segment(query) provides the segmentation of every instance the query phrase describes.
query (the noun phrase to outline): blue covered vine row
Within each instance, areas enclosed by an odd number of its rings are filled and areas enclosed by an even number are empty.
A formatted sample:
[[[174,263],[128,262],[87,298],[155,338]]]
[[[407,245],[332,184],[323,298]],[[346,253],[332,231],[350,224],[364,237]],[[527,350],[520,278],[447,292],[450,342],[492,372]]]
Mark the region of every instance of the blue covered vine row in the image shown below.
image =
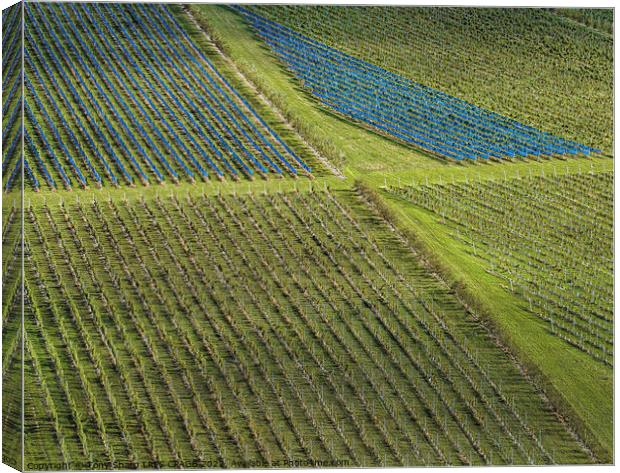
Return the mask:
[[[232,6],[246,18],[260,36],[285,63],[294,74],[319,101],[340,113],[370,126],[409,144],[439,156],[456,160],[481,160],[548,156],[589,155],[599,150],[549,134],[423,85],[346,54],[263,17],[241,6]]]
[[[259,115],[194,43],[165,5],[60,3],[54,4],[28,3],[25,8],[24,148],[26,161],[25,173],[33,187],[64,188],[110,185],[131,185],[201,179],[251,179],[256,176],[309,174],[312,170]],[[14,143],[3,158],[4,188],[9,189],[19,172],[21,160],[12,158],[20,148],[21,134],[8,135],[19,128],[21,104],[18,92],[10,92],[3,104],[3,114],[7,119],[2,138]],[[3,83],[11,91],[20,89],[3,75]],[[3,65],[11,66],[12,57],[4,56]],[[8,44],[13,40],[4,36],[3,42]],[[15,168],[8,167],[14,160]]]

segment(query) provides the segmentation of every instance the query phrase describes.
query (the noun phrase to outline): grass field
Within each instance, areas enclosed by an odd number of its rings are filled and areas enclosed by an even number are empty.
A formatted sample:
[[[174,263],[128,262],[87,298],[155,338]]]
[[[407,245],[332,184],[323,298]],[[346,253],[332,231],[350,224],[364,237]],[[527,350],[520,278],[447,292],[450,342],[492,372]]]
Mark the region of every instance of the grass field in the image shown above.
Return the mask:
[[[18,151],[3,149],[3,355],[3,461],[19,469],[79,469],[570,464],[613,462],[612,223],[613,160],[605,156],[452,163],[365,128],[316,101],[233,8],[211,5],[135,6],[29,5],[26,31],[24,212]],[[319,39],[348,53],[531,124],[610,152],[609,25],[603,13],[544,10],[427,10],[351,9],[278,7],[259,11],[310,34],[323,24],[326,34]],[[9,119],[7,133],[19,133],[19,117],[10,118],[18,99],[3,93],[3,119]],[[206,156],[223,169],[202,180],[200,166],[209,166]],[[523,77],[538,67],[536,87],[526,87]],[[407,34],[416,40],[400,50],[394,46]],[[530,54],[537,40],[544,46],[540,57]],[[24,255],[20,236],[22,216],[25,228]],[[392,25],[379,35],[374,24]],[[280,156],[297,163],[291,171]],[[293,12],[305,21],[292,24]],[[485,81],[493,69],[498,80]]]

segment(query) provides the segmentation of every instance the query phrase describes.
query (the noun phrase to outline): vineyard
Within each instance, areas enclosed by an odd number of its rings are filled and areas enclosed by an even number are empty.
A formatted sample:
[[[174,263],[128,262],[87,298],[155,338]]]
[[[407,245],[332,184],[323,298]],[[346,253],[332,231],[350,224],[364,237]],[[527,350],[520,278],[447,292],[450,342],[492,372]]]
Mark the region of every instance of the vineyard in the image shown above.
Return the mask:
[[[251,6],[253,12],[319,42],[403,77],[547,132],[612,153],[612,109],[609,105],[613,98],[613,36],[568,20],[561,15],[544,9],[524,8],[417,8],[312,6],[270,6]],[[589,10],[591,17],[602,18],[609,24],[613,22],[613,13],[610,9]],[[571,8],[570,13],[582,19],[587,15]]]
[[[613,15],[611,11],[607,9],[594,9],[572,8],[556,8],[552,10],[554,14],[565,17],[599,31],[603,33],[613,34]]]
[[[22,57],[21,44],[21,18],[20,7],[16,5],[3,11],[2,20],[3,31],[2,42],[2,123],[2,170],[3,182],[7,190],[15,181],[21,181],[21,109],[22,105],[21,94],[21,62]],[[25,160],[26,170],[30,170],[29,162]]]
[[[22,409],[22,398],[20,389],[16,387],[21,385],[21,370],[22,362],[20,337],[21,327],[21,299],[22,295],[21,286],[21,211],[19,194],[4,195],[2,210],[2,350],[2,425],[3,447],[3,461],[15,467],[20,463],[17,458],[19,454],[20,448],[22,425],[21,419]]]
[[[310,168],[265,121],[194,44],[165,6],[74,4],[34,4],[26,5],[25,56],[26,73],[25,82],[25,141],[32,186],[36,189],[44,185],[51,189],[106,185],[130,185],[201,179],[232,179],[305,174],[310,175]]]
[[[550,331],[611,367],[613,355],[613,177],[610,173],[585,174],[537,177],[528,176],[511,180],[396,188],[391,191],[439,215],[444,223],[453,226],[454,236],[467,244],[473,254],[486,260],[489,272],[499,275],[509,287],[527,302],[529,310],[549,323]]]
[[[277,54],[311,92],[323,103],[343,114],[433,154],[458,161],[471,160],[507,159],[549,156],[589,155],[601,151],[580,144],[562,139],[480,108],[434,89],[412,82],[402,77],[338,51],[255,14],[242,7],[236,7],[254,27],[259,35]]]
[[[3,135],[2,290],[3,462],[21,471],[595,464],[613,463],[613,162],[610,156],[609,12],[592,10],[318,7],[29,2],[3,10]]]
[[[95,460],[113,462],[166,462],[192,458],[218,465],[276,465],[309,458],[359,465],[470,464],[589,462],[588,457],[487,333],[469,321],[451,294],[412,259],[400,242],[349,191],[343,196],[326,191],[237,197],[170,197],[130,202],[97,200],[26,209],[26,291],[29,312],[26,343],[26,368],[35,389],[25,420],[40,425],[26,449],[29,461],[61,463]],[[389,251],[382,250],[381,239],[389,239]]]

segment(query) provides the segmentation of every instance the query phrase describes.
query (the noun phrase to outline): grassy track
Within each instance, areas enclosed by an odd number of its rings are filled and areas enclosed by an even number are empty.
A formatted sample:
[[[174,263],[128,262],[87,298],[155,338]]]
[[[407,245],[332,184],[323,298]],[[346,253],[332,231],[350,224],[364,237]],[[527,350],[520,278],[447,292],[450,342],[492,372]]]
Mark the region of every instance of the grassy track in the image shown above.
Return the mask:
[[[250,103],[253,108],[271,127],[281,137],[297,152],[312,169],[313,176],[320,177],[331,174],[313,154],[312,150],[308,149],[308,144],[290,124],[275,112],[272,106],[259,98],[256,89],[249,86],[237,69],[237,65],[221,52],[219,45],[215,43],[213,39],[206,35],[186,12],[186,8],[178,5],[171,5],[170,10],[178,22],[187,33],[192,42],[204,53],[231,85]]]
[[[390,139],[361,129],[342,118],[326,110],[317,109],[314,99],[303,91],[292,81],[291,77],[266,48],[257,42],[252,31],[245,25],[237,14],[225,7],[209,5],[192,5],[188,7],[192,14],[211,36],[221,44],[226,52],[243,72],[297,127],[303,136],[326,155],[346,175],[380,171],[401,171],[412,168],[429,169],[448,165],[444,162],[394,142]]]
[[[471,253],[485,260],[489,272],[502,278],[506,286],[528,303],[529,310],[548,322],[550,331],[608,366],[612,366],[613,328],[612,277],[613,251],[611,244],[613,228],[612,173],[585,173],[581,174],[526,177],[520,179],[425,186],[391,188],[390,192],[438,215],[450,226],[454,237],[469,246]]]

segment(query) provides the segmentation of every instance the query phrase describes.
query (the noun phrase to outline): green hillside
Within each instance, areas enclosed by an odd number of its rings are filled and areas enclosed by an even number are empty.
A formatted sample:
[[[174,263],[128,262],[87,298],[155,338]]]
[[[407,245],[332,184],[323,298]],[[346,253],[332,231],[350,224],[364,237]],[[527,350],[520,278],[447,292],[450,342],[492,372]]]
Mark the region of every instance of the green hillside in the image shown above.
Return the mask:
[[[592,464],[613,463],[613,186],[610,23],[606,12],[593,10],[260,6],[251,9],[322,43],[317,50],[337,49],[333,57],[312,59],[323,72],[364,59],[392,96],[377,90],[354,96],[355,88],[334,80],[332,90],[312,89],[243,15],[230,6],[206,5],[29,4],[25,9],[24,97],[16,71],[4,75],[3,114],[3,463],[28,470],[183,469]],[[406,141],[416,133],[479,152],[498,149],[498,157],[456,159]],[[19,15],[4,11],[3,67],[19,62]],[[318,96],[345,91],[350,108],[387,122],[364,122]],[[411,79],[452,95],[410,93]],[[396,106],[400,98],[414,110],[409,116]],[[336,63],[342,52],[351,55],[350,63]],[[562,138],[601,148],[602,154]]]

